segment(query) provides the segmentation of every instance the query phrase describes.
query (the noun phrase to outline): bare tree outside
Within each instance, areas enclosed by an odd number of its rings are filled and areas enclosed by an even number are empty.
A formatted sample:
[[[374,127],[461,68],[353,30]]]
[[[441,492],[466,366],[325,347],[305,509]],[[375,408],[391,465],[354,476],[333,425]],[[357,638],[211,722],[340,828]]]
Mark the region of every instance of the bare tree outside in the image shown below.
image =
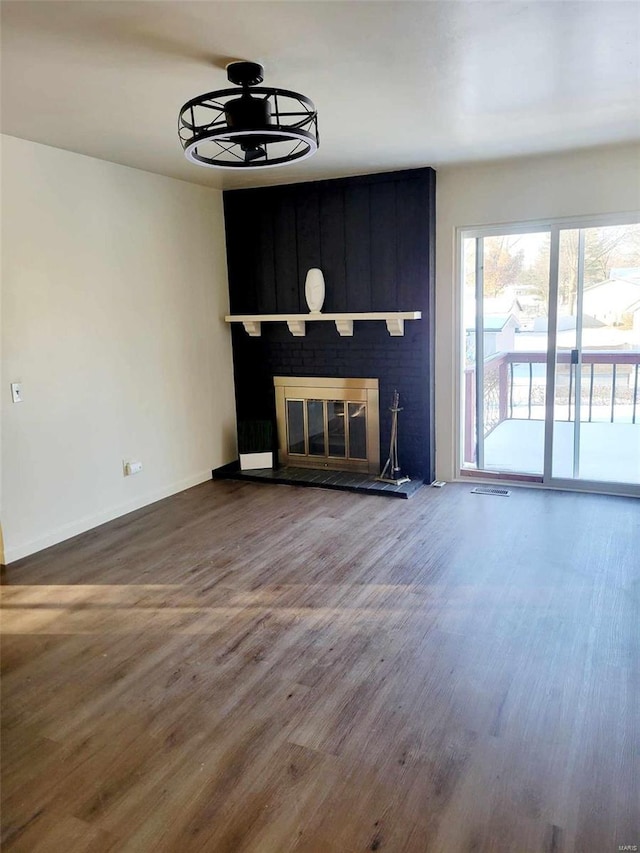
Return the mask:
[[[546,316],[549,285],[550,234],[542,234],[535,257],[526,258],[521,235],[510,235],[484,238],[484,293],[486,297],[499,297],[509,288],[528,293],[539,305],[539,316]],[[585,230],[585,256],[584,279],[586,287],[608,279],[614,269],[640,269],[640,224],[592,228]],[[559,271],[559,305],[564,314],[575,314],[576,285],[578,268],[578,228],[562,231],[562,261]],[[465,241],[465,285],[472,288],[476,270],[472,261],[473,241]]]

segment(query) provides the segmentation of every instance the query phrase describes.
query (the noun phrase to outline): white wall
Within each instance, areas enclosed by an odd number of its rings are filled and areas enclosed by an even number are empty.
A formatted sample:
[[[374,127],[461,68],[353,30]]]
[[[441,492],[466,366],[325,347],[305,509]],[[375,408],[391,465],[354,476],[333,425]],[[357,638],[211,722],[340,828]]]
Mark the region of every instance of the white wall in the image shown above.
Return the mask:
[[[222,201],[220,192],[13,138],[4,135],[2,203],[2,509],[6,563],[211,477],[211,469],[235,457],[235,423],[230,334],[222,318],[228,308]],[[124,478],[122,459],[142,460],[144,472]],[[11,404],[10,382],[23,382],[24,403]]]
[[[439,169],[437,174],[436,267],[436,466],[438,479],[449,480],[454,477],[457,369],[455,250],[456,228],[595,214],[626,212],[640,209],[640,146],[634,145],[576,151],[564,154]]]

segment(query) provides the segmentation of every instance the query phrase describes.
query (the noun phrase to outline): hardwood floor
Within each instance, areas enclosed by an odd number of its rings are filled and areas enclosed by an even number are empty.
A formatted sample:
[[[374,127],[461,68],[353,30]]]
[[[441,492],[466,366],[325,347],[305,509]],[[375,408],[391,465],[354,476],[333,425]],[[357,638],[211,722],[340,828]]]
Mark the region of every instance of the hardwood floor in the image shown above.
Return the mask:
[[[211,851],[215,853],[385,853],[570,853],[614,853],[620,845],[640,845],[638,762],[639,689],[640,503],[633,499],[514,489],[510,498],[471,495],[471,484],[421,490],[410,502],[292,487],[222,481],[204,484],[12,565],[3,585],[3,850],[63,853],[82,851]]]

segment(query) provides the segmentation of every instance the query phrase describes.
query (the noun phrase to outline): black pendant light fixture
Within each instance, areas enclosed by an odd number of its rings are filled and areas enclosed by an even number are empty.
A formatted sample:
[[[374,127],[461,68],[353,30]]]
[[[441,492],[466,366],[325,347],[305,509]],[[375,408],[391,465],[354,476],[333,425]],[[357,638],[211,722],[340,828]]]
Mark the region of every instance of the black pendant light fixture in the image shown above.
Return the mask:
[[[258,86],[264,80],[264,68],[258,63],[240,61],[230,63],[226,68],[229,81],[242,89],[226,89],[204,94],[187,102],[180,110],[178,133],[187,159],[194,163],[210,167],[235,169],[273,167],[304,159],[314,154],[319,145],[317,112],[311,99],[292,91]]]

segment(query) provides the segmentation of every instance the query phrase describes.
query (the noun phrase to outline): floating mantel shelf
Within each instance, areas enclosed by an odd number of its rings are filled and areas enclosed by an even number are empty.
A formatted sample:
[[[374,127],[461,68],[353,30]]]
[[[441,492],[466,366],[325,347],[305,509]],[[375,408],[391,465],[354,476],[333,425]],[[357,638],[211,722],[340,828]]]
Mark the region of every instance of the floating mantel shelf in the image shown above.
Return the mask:
[[[299,337],[306,336],[306,322],[334,322],[340,336],[353,336],[353,321],[376,321],[385,320],[390,336],[404,336],[404,320],[419,320],[422,316],[420,311],[400,311],[396,312],[327,313],[240,315],[227,315],[224,320],[228,323],[241,322],[249,336],[256,337],[261,335],[261,322],[286,322],[292,335]]]

